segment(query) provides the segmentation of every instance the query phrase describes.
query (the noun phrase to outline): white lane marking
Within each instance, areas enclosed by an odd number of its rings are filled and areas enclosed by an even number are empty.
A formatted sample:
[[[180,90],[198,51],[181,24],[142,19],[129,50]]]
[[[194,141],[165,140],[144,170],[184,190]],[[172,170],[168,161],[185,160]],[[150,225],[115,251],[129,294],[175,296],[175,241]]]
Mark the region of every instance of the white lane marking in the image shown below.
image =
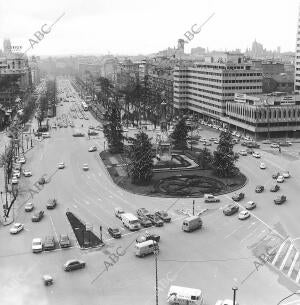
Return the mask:
[[[52,227],[56,237],[56,239],[59,243],[59,239],[56,231],[55,228],[52,218],[52,217],[50,214],[50,219]],[[60,246],[58,242],[59,248]]]
[[[287,261],[289,256],[290,256],[291,253],[293,248],[294,248],[293,244],[291,244],[285,256],[279,269],[281,271],[284,267]]]
[[[73,204],[73,207],[77,209],[78,208],[77,205]]]
[[[224,237],[224,239],[226,239],[233,235],[235,233],[240,229],[238,228],[234,230],[231,232],[231,233]]]
[[[274,258],[272,262],[272,265],[276,265],[275,264],[278,259],[280,255],[280,253],[285,246],[285,245],[289,240],[290,239],[286,239],[281,245],[278,250],[275,257]]]
[[[254,225],[257,223],[255,222],[252,223],[246,228],[249,229]]]
[[[289,270],[287,275],[289,276],[287,277],[290,277],[295,265],[297,260],[299,256],[299,252],[296,252],[296,255],[295,255],[292,263]]]

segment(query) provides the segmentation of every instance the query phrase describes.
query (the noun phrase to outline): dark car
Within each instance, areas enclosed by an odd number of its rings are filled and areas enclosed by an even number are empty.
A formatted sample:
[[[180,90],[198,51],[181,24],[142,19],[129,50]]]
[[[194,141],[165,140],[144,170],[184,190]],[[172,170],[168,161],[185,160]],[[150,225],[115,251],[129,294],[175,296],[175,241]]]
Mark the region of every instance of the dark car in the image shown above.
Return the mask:
[[[171,218],[166,211],[160,210],[162,211],[156,211],[155,214],[157,216],[165,222],[168,223],[171,221]]]
[[[71,246],[71,243],[68,235],[66,234],[62,235],[60,237],[59,243],[61,248],[66,248]]]
[[[255,142],[248,142],[246,146],[249,148],[260,148],[260,145]]]
[[[232,196],[232,198],[234,201],[238,201],[242,200],[245,196],[245,194],[241,192],[242,193],[237,193]]]
[[[274,179],[276,179],[281,175],[280,172],[278,172],[272,175],[273,180]]]
[[[38,222],[42,219],[44,215],[44,211],[40,210],[42,211],[39,211],[33,214],[32,218],[32,222]]]
[[[98,132],[93,130],[88,130],[88,135],[93,136],[98,135]]]
[[[238,212],[239,210],[239,206],[238,206],[234,204],[230,204],[226,206],[223,210],[223,214],[227,216],[233,215],[234,214]]]
[[[84,133],[78,132],[76,133],[75,134],[74,132],[73,137],[84,137]]]
[[[138,218],[140,222],[140,224],[144,227],[150,227],[152,226],[152,222],[145,216],[138,216]]]
[[[150,212],[145,208],[139,208],[136,212],[138,216],[147,216],[147,218],[150,214]]]
[[[138,236],[136,240],[137,243],[140,243],[145,241],[152,240],[156,242],[159,242],[160,240],[160,236],[156,234],[152,233],[150,233],[146,232],[145,235]]]
[[[54,250],[55,248],[55,241],[53,236],[46,236],[45,238],[43,248],[44,246],[44,250]]]
[[[280,188],[280,186],[276,184],[272,186],[270,190],[272,192],[277,192]]]
[[[108,227],[108,233],[114,238],[121,238],[121,232],[119,228],[112,227]]]
[[[57,204],[57,200],[55,199],[49,199],[46,206],[48,210],[49,209],[54,209],[55,208]]]
[[[257,187],[256,185],[255,191],[256,193],[260,193],[264,191],[264,186],[260,185],[258,185]]]
[[[246,148],[247,154],[251,154],[255,152],[254,151],[252,148],[248,148],[247,149]]]
[[[158,216],[151,214],[149,215],[148,216],[148,217],[154,226],[155,225],[157,227],[163,226],[164,223]]]
[[[71,271],[79,269],[85,268],[85,262],[80,260],[76,260],[75,259],[67,261],[64,265],[64,270],[67,271]]]
[[[278,205],[282,204],[283,203],[287,200],[286,196],[282,195],[280,196],[275,199],[274,198],[274,203]]]
[[[41,177],[38,181],[38,182],[40,185],[44,185],[46,182],[45,178],[43,177]]]

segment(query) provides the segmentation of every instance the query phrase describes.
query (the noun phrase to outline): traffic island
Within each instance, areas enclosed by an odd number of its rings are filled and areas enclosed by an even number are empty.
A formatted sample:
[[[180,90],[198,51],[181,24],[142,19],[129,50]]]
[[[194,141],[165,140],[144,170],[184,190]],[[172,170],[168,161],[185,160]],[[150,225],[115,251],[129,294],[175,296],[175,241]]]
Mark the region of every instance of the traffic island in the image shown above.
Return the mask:
[[[74,233],[80,248],[85,249],[93,248],[97,248],[103,246],[104,244],[100,238],[92,231],[92,228],[82,221],[71,212],[67,211],[66,215]]]

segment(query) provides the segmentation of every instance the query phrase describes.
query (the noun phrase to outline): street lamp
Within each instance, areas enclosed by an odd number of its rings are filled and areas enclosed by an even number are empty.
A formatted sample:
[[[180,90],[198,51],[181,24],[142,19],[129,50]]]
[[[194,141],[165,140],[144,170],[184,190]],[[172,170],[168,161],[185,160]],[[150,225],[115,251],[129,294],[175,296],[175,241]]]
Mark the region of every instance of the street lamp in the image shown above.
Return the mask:
[[[281,304],[283,301],[289,298],[294,295],[299,294],[300,294],[300,290],[297,290],[297,291],[289,295],[278,302],[277,305]]]
[[[155,285],[156,289],[156,305],[158,305],[158,273],[157,258],[159,252],[159,248],[157,244],[155,244],[154,247],[155,263],[155,271],[156,287]]]
[[[238,288],[234,286],[232,289],[233,291],[233,305],[236,305],[236,301],[235,303],[236,297],[236,292],[238,289]]]

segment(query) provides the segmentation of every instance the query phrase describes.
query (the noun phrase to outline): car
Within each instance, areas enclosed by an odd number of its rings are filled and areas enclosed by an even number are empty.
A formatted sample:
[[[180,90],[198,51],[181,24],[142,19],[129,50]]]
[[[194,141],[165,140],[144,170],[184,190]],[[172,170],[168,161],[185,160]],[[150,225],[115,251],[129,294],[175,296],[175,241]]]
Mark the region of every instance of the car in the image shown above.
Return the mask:
[[[32,241],[32,252],[35,253],[42,252],[43,250],[43,243],[41,238],[34,238]]]
[[[66,248],[71,246],[71,243],[68,235],[66,234],[62,234],[61,236],[60,234],[59,244],[61,248]]]
[[[23,175],[26,177],[31,177],[32,175],[31,171],[29,170],[24,169],[23,171]]]
[[[272,192],[277,192],[280,188],[280,186],[276,184],[274,185],[270,188],[271,193]]]
[[[145,227],[150,227],[152,226],[152,222],[145,216],[138,216],[139,221],[142,226]]]
[[[256,208],[256,203],[253,201],[248,201],[246,205],[245,206],[246,210],[254,210],[252,209]]]
[[[32,222],[39,222],[44,216],[44,212],[45,211],[41,210],[39,211],[34,214],[33,214],[32,218]]]
[[[252,156],[256,158],[261,158],[261,155],[259,153],[255,152],[254,153],[253,151]]]
[[[276,181],[279,183],[283,183],[284,182],[284,178],[281,174],[280,176],[278,176]]]
[[[258,185],[257,187],[256,185],[255,191],[256,193],[260,193],[264,191],[264,186],[260,185]]]
[[[20,232],[24,229],[24,225],[20,223],[14,223],[12,227],[10,229],[10,233],[12,234],[16,234]]]
[[[273,143],[269,146],[272,148],[278,148],[281,146],[277,143]]]
[[[250,213],[246,210],[244,210],[240,212],[238,217],[240,220],[244,220],[250,217]]]
[[[276,179],[281,175],[280,172],[278,172],[272,175],[273,180],[274,179]]]
[[[243,156],[247,156],[247,151],[245,150],[241,150],[240,149],[239,154]]]
[[[88,135],[93,136],[98,135],[98,132],[94,130],[88,130]],[[85,119],[87,119],[86,117]]]
[[[220,202],[220,199],[211,194],[204,194],[204,201],[205,203],[216,202]]]
[[[220,141],[216,140],[215,139],[214,144],[219,144],[219,142]]]
[[[77,132],[73,134],[73,137],[84,137],[84,133],[78,132]]]
[[[65,166],[64,162],[60,162],[59,164],[58,162],[58,169],[64,169],[65,167]]]
[[[25,158],[23,157],[22,157],[17,161],[21,164],[25,164],[26,162]]]
[[[260,145],[258,143],[254,142],[247,142],[246,146],[249,148],[260,148]]]
[[[42,136],[45,140],[45,138],[50,138],[50,134],[48,132],[44,132],[43,134],[42,132]]]
[[[164,224],[164,223],[158,216],[151,214],[147,216],[154,226],[155,225],[157,227],[163,226]]]
[[[84,171],[88,171],[89,169],[89,168],[88,164],[83,164],[82,170],[83,168]]]
[[[238,201],[242,200],[245,196],[245,194],[241,192],[242,193],[237,193],[232,196],[232,198],[234,201]]]
[[[226,206],[223,210],[223,214],[227,216],[233,215],[234,214],[238,212],[239,210],[239,206],[238,206],[234,204],[230,204]]]
[[[25,209],[24,207],[25,211],[25,212],[29,212],[33,210],[34,208],[34,207],[33,203],[29,202],[25,204]]]
[[[46,236],[44,240],[44,250],[54,250],[55,248],[55,242],[54,237],[49,235],[50,236]]]
[[[145,208],[138,208],[136,212],[138,216],[144,216],[148,217],[151,213]]]
[[[46,208],[49,209],[53,209],[55,208],[57,204],[57,200],[55,199],[50,199],[47,201]]]
[[[286,196],[282,195],[280,196],[275,199],[274,198],[274,203],[277,205],[279,205],[283,203],[287,200]]]
[[[157,216],[164,221],[164,222],[169,223],[171,222],[171,218],[166,211],[162,210],[158,211],[156,211],[155,214]]]
[[[284,178],[289,178],[290,176],[290,175],[289,171],[284,171],[283,170],[282,175]]]
[[[210,142],[204,142],[203,145],[206,146],[211,146],[213,144]]]
[[[17,177],[15,176],[13,176],[11,182],[13,184],[18,184],[18,182],[19,182]]]
[[[38,184],[43,185],[47,182],[46,181],[44,177],[42,177],[38,180]]]
[[[136,238],[136,242],[139,243],[144,242],[150,240],[154,240],[152,241],[159,242],[160,240],[160,236],[154,233],[150,233],[146,231],[144,235],[141,235]]]
[[[17,178],[20,178],[20,171],[15,169],[12,171],[13,176]]]
[[[122,208],[118,207],[114,208],[114,213],[117,218],[121,219],[122,214],[126,213],[125,212]]]
[[[266,169],[266,167],[265,163],[260,163],[260,169]]]
[[[108,227],[108,233],[114,238],[121,238],[121,232],[119,228],[113,227]]]
[[[92,146],[87,150],[90,152],[92,152],[97,151],[97,147],[96,146]]]
[[[19,173],[21,169],[21,164],[19,163],[14,163],[13,166],[14,170],[18,171]]]
[[[79,269],[85,268],[86,264],[85,262],[80,260],[74,259],[70,260],[69,260],[64,264],[63,269],[64,267],[64,271],[71,271]]]
[[[292,143],[287,141],[288,142],[281,142],[278,144],[282,147],[287,147],[292,145]]]
[[[246,148],[247,154],[251,154],[251,156],[254,152],[255,151],[251,148],[247,148],[247,150]]]

